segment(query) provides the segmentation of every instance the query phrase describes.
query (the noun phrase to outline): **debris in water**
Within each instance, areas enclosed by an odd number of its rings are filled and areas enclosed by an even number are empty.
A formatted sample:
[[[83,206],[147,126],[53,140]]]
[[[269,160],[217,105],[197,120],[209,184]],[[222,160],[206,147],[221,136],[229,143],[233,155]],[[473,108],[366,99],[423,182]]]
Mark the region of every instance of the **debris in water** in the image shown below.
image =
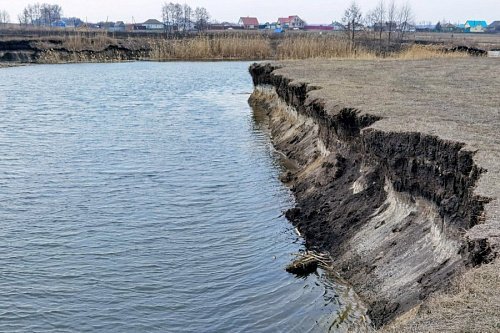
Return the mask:
[[[290,273],[302,276],[305,276],[315,271],[319,267],[326,269],[331,269],[331,260],[328,254],[324,253],[319,253],[312,251],[305,251],[307,252],[296,254],[291,254],[296,256],[292,263],[286,266],[285,270]]]

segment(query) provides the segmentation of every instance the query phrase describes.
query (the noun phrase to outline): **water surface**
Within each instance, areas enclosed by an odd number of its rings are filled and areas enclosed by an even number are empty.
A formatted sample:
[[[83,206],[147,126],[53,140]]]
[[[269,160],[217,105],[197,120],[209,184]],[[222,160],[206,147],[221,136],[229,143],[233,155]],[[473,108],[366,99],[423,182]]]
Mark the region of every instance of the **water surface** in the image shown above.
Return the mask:
[[[292,332],[325,331],[337,317],[331,314],[343,308],[335,296],[335,288],[319,274],[299,279],[285,272],[284,268],[291,258],[290,253],[300,251],[303,242],[281,213],[294,203],[289,191],[277,179],[282,170],[270,144],[264,125],[257,121],[246,100],[253,87],[244,62],[220,63],[143,63],[52,65],[0,69],[0,94],[0,331],[211,332]]]

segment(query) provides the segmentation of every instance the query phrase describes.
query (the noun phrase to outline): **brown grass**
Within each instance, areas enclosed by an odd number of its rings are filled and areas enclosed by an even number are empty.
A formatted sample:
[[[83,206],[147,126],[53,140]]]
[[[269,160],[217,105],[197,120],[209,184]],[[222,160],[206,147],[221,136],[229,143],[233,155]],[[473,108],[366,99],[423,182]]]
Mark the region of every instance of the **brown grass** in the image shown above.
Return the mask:
[[[414,44],[409,47],[398,53],[393,54],[390,58],[405,60],[425,59],[446,58],[454,58],[467,57],[470,55],[466,52],[445,52],[445,49],[443,47],[434,45],[422,45]]]
[[[393,325],[380,331],[385,332],[500,332],[500,264],[497,262],[467,271],[457,282],[453,289],[448,292],[434,295],[426,304],[422,306],[416,317],[404,323]]]
[[[43,38],[34,39],[31,43],[31,45],[41,50],[65,49],[72,52],[85,50],[98,52],[104,50],[111,45],[116,45],[117,41],[112,38],[108,37],[106,33],[96,34],[91,37],[86,36],[85,31],[77,34],[65,36],[56,36],[49,39]]]
[[[212,36],[200,35],[194,38],[153,40],[150,41],[151,51],[151,59],[156,60],[206,60],[210,59],[223,60],[246,59],[259,60],[291,60],[314,59],[361,59],[366,60],[378,58],[375,52],[353,43],[348,39],[342,36],[309,34],[293,35],[282,38],[271,39],[269,36],[256,34],[229,34]],[[400,53],[395,53],[385,59],[406,59],[452,58],[469,56],[464,53],[445,53],[442,47],[413,45]]]
[[[77,35],[71,35],[65,38],[63,42],[62,47],[70,51],[80,51],[84,50],[101,51],[105,49],[109,46],[115,43],[113,39],[104,34],[98,35],[94,37],[86,37],[84,33]]]
[[[194,38],[175,39],[155,40],[151,41],[151,58],[154,60],[206,60],[210,59],[221,60],[246,59],[253,59],[257,60],[273,58],[273,52],[268,40],[264,36],[247,34],[243,35],[223,35],[212,38],[208,36],[201,35]]]
[[[294,36],[285,38],[277,47],[277,58],[280,60],[318,59],[347,58],[372,59],[376,57],[374,53],[354,44],[349,40],[340,36],[328,35],[304,35],[302,36]]]

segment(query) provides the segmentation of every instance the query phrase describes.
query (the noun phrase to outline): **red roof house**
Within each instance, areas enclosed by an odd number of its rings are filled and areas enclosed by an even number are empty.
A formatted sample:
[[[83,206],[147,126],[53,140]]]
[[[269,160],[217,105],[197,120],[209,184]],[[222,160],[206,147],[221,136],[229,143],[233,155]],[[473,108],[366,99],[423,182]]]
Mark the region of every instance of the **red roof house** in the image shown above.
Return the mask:
[[[295,28],[300,29],[304,28],[305,24],[305,22],[296,15],[293,15],[286,18],[279,18],[278,20],[278,24],[280,24],[282,28],[291,28],[291,29]]]
[[[241,17],[238,23],[238,25],[243,26],[244,29],[258,29],[259,25],[257,18],[251,17]]]

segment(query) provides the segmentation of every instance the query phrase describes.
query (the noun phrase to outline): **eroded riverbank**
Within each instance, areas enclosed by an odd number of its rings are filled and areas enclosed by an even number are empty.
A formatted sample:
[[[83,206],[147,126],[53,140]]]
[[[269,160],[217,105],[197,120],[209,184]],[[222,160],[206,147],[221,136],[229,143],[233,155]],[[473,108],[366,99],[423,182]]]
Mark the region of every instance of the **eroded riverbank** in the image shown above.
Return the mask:
[[[292,186],[298,205],[286,214],[305,236],[309,246],[329,251],[343,277],[347,278],[370,308],[370,316],[375,326],[380,327],[419,305],[434,292],[447,288],[463,270],[491,262],[496,258],[500,228],[498,197],[500,186],[496,181],[500,172],[500,138],[497,129],[500,122],[498,86],[494,79],[500,74],[497,59],[459,59],[455,60],[389,61],[328,61],[255,64],[250,69],[256,89],[250,100],[251,104],[263,106],[269,111],[274,145],[288,157],[293,166],[281,179]]]

